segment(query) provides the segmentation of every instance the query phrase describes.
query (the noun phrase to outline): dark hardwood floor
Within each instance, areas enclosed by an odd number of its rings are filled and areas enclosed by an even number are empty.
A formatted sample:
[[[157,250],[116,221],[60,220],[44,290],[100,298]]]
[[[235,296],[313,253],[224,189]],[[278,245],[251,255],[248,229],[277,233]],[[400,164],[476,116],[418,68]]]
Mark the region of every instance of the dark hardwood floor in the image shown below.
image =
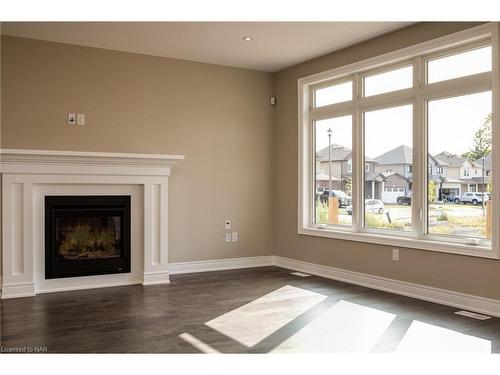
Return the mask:
[[[226,353],[268,353],[328,312],[341,301],[345,301],[348,308],[360,309],[369,308],[367,315],[374,313],[378,322],[391,317],[369,345],[369,352],[392,352],[397,349],[416,320],[438,329],[445,328],[446,332],[459,333],[491,343],[491,352],[500,353],[500,319],[494,318],[482,321],[454,314],[458,309],[313,276],[304,278],[291,275],[291,271],[275,267],[260,268],[172,276],[170,285],[144,287],[140,285],[36,295],[36,297],[6,300],[1,301],[1,344],[4,348],[47,346],[48,352],[101,353],[140,352],[145,353],[200,353],[198,347],[179,335],[185,333],[216,351]],[[314,292],[312,297],[320,295],[322,299],[278,326],[254,345],[244,345],[244,340],[229,336],[204,324],[286,286],[291,286],[294,291]],[[273,309],[277,301],[265,301],[252,308]],[[342,341],[334,345],[332,351],[349,351],[349,346],[341,348]],[[269,329],[263,321],[262,325],[253,323],[256,331]],[[276,310],[270,314],[279,320],[283,311]],[[347,330],[337,336],[357,334]],[[343,316],[334,311],[332,317]],[[233,324],[246,324],[240,321]]]

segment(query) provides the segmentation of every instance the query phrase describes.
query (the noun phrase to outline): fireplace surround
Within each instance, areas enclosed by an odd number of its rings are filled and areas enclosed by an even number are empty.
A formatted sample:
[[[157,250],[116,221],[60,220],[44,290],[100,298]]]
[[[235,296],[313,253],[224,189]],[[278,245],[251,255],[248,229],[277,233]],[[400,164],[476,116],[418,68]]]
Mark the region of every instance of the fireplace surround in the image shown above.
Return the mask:
[[[0,154],[2,230],[2,261],[1,298],[16,298],[51,292],[134,284],[151,285],[169,283],[168,260],[168,184],[172,168],[178,161],[185,159],[183,155],[134,154],[33,150],[17,150],[3,149]],[[100,274],[80,272],[74,277],[46,277],[47,268],[45,254],[46,236],[45,217],[46,213],[45,200],[49,196],[78,197],[128,196],[130,200],[130,271],[124,269]],[[113,256],[108,244],[100,243],[100,251]],[[101,227],[99,231],[106,231],[112,228],[112,220]],[[100,233],[99,236],[112,237],[113,233]],[[71,227],[72,220],[63,225]],[[95,218],[85,224],[95,222]]]

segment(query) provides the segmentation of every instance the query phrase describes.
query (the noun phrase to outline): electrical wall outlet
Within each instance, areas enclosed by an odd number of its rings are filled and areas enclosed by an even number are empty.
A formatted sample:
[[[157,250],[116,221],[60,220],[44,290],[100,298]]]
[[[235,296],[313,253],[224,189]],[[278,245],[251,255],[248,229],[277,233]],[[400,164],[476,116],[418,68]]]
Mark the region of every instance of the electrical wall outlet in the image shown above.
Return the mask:
[[[392,251],[392,260],[395,261],[399,261],[399,249],[395,248],[393,248]]]
[[[238,232],[232,232],[232,242],[237,242],[238,240]]]
[[[76,114],[74,113],[69,113],[68,116],[68,124],[71,125],[75,125],[76,123]]]
[[[225,242],[231,242],[232,236],[231,238],[231,234],[230,232],[226,232],[225,235]]]
[[[230,230],[231,228],[231,222],[230,220],[226,220],[225,223],[225,228],[226,230]]]

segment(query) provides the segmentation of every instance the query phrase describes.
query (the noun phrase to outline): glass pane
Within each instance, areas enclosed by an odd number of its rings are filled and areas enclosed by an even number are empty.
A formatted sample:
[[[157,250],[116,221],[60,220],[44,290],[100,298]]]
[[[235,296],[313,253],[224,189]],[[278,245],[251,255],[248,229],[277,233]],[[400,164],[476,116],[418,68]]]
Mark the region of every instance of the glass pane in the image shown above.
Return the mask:
[[[315,107],[320,107],[333,104],[352,100],[352,92],[353,88],[352,85],[352,81],[339,84],[316,90],[315,93]]]
[[[122,256],[121,248],[122,241],[120,233],[121,224],[121,216],[115,216],[95,215],[97,216],[73,217],[60,217],[55,219],[55,234],[57,258],[65,261],[70,260],[95,259],[114,258]]]
[[[352,208],[351,204],[352,180],[352,116],[347,116],[323,120],[315,122],[315,185],[316,189],[315,196],[315,222],[319,224],[334,224],[351,226],[352,222]]]
[[[370,76],[364,77],[364,96],[370,96],[390,92],[412,87],[413,85],[413,67],[411,66],[401,68]]]
[[[364,173],[365,214],[365,227],[382,229],[407,231],[411,230],[411,220],[412,154],[412,104],[364,113],[365,147],[365,163],[369,165],[368,171]]]
[[[491,184],[492,160],[491,116],[492,100],[491,91],[480,93],[437,100],[428,102],[428,210],[428,233],[470,238],[491,238],[491,210],[492,206],[491,193],[492,189]]]
[[[491,46],[488,46],[433,60],[429,60],[427,63],[427,82],[432,83],[484,72],[491,71],[492,69],[492,61]]]

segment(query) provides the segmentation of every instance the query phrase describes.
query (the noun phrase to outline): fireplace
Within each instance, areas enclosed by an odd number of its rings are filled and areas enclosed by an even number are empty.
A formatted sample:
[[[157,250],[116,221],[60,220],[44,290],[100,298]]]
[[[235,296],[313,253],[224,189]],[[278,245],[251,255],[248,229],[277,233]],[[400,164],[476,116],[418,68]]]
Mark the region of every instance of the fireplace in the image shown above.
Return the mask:
[[[131,271],[131,258],[130,235],[131,231],[130,216],[131,196],[45,196],[45,279],[63,278],[106,274],[127,273]]]

